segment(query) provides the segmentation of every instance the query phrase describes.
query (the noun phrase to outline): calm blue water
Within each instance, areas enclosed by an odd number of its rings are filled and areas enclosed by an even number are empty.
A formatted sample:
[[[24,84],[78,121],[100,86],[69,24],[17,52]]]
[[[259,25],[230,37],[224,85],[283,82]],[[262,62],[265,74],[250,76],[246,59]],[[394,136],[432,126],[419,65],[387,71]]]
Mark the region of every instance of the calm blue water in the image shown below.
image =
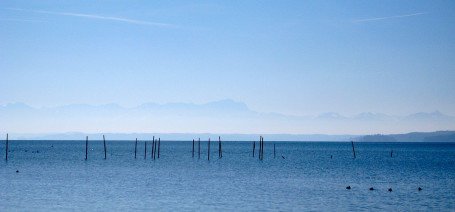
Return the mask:
[[[95,210],[120,210],[211,211],[215,210],[230,211],[279,211],[326,210],[332,211],[373,210],[420,210],[455,211],[455,143],[356,143],[357,159],[352,159],[351,143],[325,142],[275,142],[277,158],[273,158],[273,142],[266,142],[264,160],[260,161],[251,154],[252,142],[223,142],[223,159],[218,159],[218,142],[211,142],[211,161],[207,161],[207,142],[201,142],[201,159],[198,158],[196,141],[195,159],[191,157],[192,142],[162,141],[160,159],[152,160],[149,155],[151,147],[149,143],[147,159],[144,160],[144,143],[139,141],[137,159],[134,159],[134,141],[107,141],[108,156],[104,161],[103,141],[89,141],[88,161],[85,161],[85,141],[10,141],[9,161],[0,160],[0,211]],[[0,157],[5,158],[5,144],[1,142]],[[394,152],[394,158],[389,157],[391,148]],[[344,189],[350,184],[351,190]],[[418,187],[424,188],[419,193]]]

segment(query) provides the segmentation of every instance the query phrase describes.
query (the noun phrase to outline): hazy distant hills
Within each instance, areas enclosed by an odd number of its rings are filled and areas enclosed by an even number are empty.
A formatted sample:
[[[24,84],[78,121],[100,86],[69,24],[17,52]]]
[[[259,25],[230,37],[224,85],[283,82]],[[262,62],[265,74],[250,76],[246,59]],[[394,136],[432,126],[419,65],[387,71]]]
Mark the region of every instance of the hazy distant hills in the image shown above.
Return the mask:
[[[366,112],[350,116],[332,112],[313,116],[301,116],[276,113],[263,113],[252,110],[245,103],[227,99],[203,104],[185,103],[169,103],[165,104],[147,103],[133,107],[125,107],[115,104],[94,105],[78,104],[39,108],[20,103],[0,105],[0,133],[21,134],[29,138],[39,136],[39,137],[52,135],[67,138],[79,138],[80,135],[66,134],[59,134],[63,132],[82,132],[90,134],[109,133],[114,133],[120,138],[136,133],[152,133],[159,132],[167,135],[171,138],[186,138],[207,133],[230,135],[234,139],[253,138],[261,134],[266,134],[275,139],[286,140],[346,140],[361,135],[381,133],[386,134],[394,134],[403,132],[455,130],[455,117],[437,111],[429,113],[422,112],[403,116],[397,116],[380,113]],[[403,140],[400,136],[395,139]]]
[[[396,134],[384,135],[380,134],[372,135],[367,135],[356,138],[355,140],[359,141],[368,142],[455,142],[455,131],[438,131],[434,132],[415,132],[403,134]]]
[[[152,140],[153,136],[156,138],[160,137],[163,140],[187,141],[200,138],[201,140],[206,141],[209,137],[213,140],[217,140],[219,135],[224,141],[254,141],[259,139],[260,134],[222,134],[200,133],[91,133],[71,132],[67,133],[43,134],[10,134],[10,138],[17,140],[84,140],[87,135],[90,140],[101,140],[104,134],[108,140],[133,140],[137,138],[140,140]],[[312,134],[308,135],[278,134],[265,134],[264,136],[266,140],[271,141],[348,141],[354,136],[350,135],[324,135]]]
[[[17,140],[84,140],[87,135],[90,140],[101,140],[104,134],[108,140],[133,140],[137,138],[140,140],[151,140],[154,135],[157,139],[159,137],[163,140],[186,140],[197,139],[206,140],[210,138],[215,141],[220,135],[223,141],[253,141],[259,139],[260,134],[223,134],[201,133],[92,133],[70,132],[66,133],[34,134],[18,134],[16,133],[10,134],[10,138]],[[271,141],[350,141],[352,140],[360,142],[455,142],[455,131],[439,131],[435,132],[415,132],[403,134],[396,134],[384,135],[380,134],[359,136],[357,135],[336,135],[314,134],[263,134],[266,140]]]

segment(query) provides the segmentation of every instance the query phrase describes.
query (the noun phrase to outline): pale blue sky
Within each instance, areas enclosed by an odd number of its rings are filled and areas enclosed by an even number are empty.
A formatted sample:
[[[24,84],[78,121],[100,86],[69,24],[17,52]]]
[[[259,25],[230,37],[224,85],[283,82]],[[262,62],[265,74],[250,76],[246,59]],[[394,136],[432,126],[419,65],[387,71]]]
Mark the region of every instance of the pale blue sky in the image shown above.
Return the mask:
[[[93,104],[115,103],[129,107],[148,102],[185,102],[202,103],[222,99],[232,99],[246,103],[253,110],[261,112],[276,112],[292,115],[314,115],[326,112],[336,112],[347,115],[365,112],[374,112],[400,115],[437,110],[455,116],[455,1],[397,1],[388,1],[126,1],[113,3],[109,1],[0,1],[0,104],[22,102],[38,107],[78,103]]]

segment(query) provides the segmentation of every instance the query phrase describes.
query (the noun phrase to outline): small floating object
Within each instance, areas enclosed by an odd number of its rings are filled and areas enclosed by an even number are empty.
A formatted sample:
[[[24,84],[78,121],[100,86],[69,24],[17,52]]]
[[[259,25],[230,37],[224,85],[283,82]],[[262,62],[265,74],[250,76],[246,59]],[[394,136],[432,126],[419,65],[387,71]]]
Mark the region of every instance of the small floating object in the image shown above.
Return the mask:
[[[333,156],[333,155],[331,155],[330,157],[332,160]]]
[[[424,190],[420,187],[418,187],[418,191]]]
[[[283,158],[281,159],[285,159],[285,157],[284,156],[280,156]]]
[[[16,170],[16,173],[19,173],[19,170]]]
[[[370,192],[371,191],[375,189],[372,187],[369,188]]]
[[[389,188],[388,191],[391,192],[392,192],[392,188]]]
[[[349,189],[347,190],[351,189],[351,186],[347,186],[346,189]]]

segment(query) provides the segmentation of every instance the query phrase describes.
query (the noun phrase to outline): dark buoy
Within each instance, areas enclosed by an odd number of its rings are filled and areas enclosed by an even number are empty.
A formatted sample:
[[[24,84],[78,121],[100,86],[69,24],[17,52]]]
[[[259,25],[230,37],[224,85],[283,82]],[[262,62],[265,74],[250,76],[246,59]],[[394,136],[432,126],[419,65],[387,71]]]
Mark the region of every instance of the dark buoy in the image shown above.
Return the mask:
[[[391,192],[392,192],[392,188],[389,188],[388,191]]]
[[[372,187],[369,188],[370,192],[371,191],[375,189]]]
[[[16,170],[16,173],[19,173],[19,170]]]
[[[418,191],[424,190],[420,187],[418,187]]]
[[[347,186],[346,189],[349,189],[347,190],[351,189],[351,186]]]

